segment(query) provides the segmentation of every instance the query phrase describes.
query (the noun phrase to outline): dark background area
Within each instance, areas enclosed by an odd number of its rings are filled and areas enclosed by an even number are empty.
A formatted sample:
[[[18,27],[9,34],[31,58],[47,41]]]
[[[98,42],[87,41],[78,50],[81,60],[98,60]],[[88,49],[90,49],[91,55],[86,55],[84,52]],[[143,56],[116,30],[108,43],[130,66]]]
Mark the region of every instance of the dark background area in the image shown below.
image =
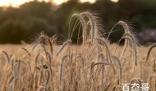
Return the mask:
[[[47,35],[51,36],[56,35],[60,42],[61,41],[65,41],[67,38],[68,26],[68,22],[71,15],[75,12],[79,12],[88,10],[98,14],[97,15],[101,18],[101,22],[104,27],[104,32],[109,32],[112,26],[120,20],[127,21],[132,28],[132,30],[136,35],[136,36],[139,40],[140,43],[155,42],[156,42],[156,0],[119,0],[119,2],[118,3],[114,3],[109,0],[97,0],[97,2],[93,4],[85,3],[79,3],[78,0],[70,0],[67,2],[57,7],[50,3],[43,2],[39,2],[37,0],[30,2],[22,5],[18,8],[9,7],[5,8],[4,7],[0,7],[0,43],[21,43],[21,41],[24,41],[30,43],[36,39],[43,30]],[[111,35],[110,40],[113,42],[117,41],[121,36],[123,32],[119,29],[118,30],[118,31]]]

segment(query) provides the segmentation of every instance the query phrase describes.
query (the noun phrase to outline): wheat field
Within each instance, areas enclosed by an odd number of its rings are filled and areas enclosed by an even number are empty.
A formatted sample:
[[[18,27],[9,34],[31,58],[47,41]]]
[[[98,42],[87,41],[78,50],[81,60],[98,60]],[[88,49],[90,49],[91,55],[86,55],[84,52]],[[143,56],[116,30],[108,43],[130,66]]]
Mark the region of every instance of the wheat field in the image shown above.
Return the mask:
[[[11,45],[7,45],[1,46],[0,50],[0,91],[123,91],[123,83],[128,82],[132,83],[134,82],[140,84],[143,82],[149,83],[149,91],[156,91],[156,61],[155,57],[156,53],[154,50],[156,43],[146,47],[139,45],[133,34],[129,25],[125,21],[120,21],[114,25],[110,31],[107,38],[103,37],[100,32],[103,28],[99,21],[99,18],[94,14],[90,12],[74,13],[69,22],[69,29],[68,39],[61,45],[57,45],[57,39],[54,37],[49,37],[44,34],[41,35],[34,43],[15,46]],[[110,35],[114,28],[119,25],[122,26],[125,32],[120,41],[125,38],[125,42],[123,46],[116,44],[111,44],[108,39]],[[83,28],[78,30],[82,30],[82,45],[73,45],[71,37],[73,36],[73,32],[80,26]],[[73,20],[76,23],[70,24]],[[139,91],[144,91],[140,89]]]

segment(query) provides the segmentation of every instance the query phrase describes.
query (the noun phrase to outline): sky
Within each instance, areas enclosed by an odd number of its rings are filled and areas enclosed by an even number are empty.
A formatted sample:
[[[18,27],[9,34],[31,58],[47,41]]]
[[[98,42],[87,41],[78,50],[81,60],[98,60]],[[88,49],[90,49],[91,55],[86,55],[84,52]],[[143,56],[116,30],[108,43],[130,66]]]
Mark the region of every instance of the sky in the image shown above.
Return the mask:
[[[0,6],[10,6],[17,7],[26,2],[32,1],[34,0],[0,0]],[[63,3],[69,1],[67,0],[53,0],[52,1],[55,5],[59,5]],[[95,0],[80,0],[81,3],[87,2],[91,3],[95,3],[97,1]],[[38,0],[39,1],[44,1],[48,2],[52,0]],[[118,2],[118,0],[112,0],[110,1],[117,2]]]

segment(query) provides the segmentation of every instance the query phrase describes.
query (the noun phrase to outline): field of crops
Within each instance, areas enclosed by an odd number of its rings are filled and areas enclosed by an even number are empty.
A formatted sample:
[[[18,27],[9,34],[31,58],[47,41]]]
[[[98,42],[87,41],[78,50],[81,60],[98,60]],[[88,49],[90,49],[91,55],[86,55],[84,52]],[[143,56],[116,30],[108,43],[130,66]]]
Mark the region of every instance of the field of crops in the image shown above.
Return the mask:
[[[57,45],[55,37],[49,37],[43,34],[32,44],[18,45],[19,46],[7,45],[1,46],[0,59],[0,91],[123,91],[123,87],[124,83],[135,83],[137,84],[148,83],[150,91],[156,91],[156,61],[155,57],[156,53],[153,49],[156,47],[155,43],[148,47],[144,47],[138,44],[136,40],[127,23],[123,21],[120,21],[116,24],[115,24],[110,32],[110,34],[117,25],[122,26],[125,32],[121,39],[125,40],[124,46],[120,46],[116,44],[111,44],[107,38],[102,37],[100,32],[102,29],[97,17],[93,14],[89,12],[81,12],[83,13],[73,14],[70,21],[74,20],[76,24],[69,24],[69,36],[68,40],[61,45]],[[74,30],[79,26],[83,27],[77,31],[82,30],[82,44],[77,45],[73,45],[71,38],[73,34]],[[149,90],[142,90],[141,88],[133,90],[131,86],[129,90],[124,91],[148,91]]]

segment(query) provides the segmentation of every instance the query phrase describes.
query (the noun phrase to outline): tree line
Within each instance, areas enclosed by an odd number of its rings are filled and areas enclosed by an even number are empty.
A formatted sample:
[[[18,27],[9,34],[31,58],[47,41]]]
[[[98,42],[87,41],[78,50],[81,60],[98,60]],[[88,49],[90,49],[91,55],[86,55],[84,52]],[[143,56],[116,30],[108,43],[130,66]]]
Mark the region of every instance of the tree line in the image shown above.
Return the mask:
[[[18,8],[9,7],[5,8],[4,7],[0,7],[0,43],[21,43],[21,41],[24,41],[30,43],[35,40],[38,35],[43,31],[49,36],[57,35],[58,39],[61,41],[63,41],[67,39],[68,26],[69,19],[71,15],[75,12],[79,12],[88,10],[97,13],[97,15],[101,18],[102,22],[101,22],[104,26],[105,32],[108,32],[115,23],[120,20],[128,21],[135,30],[137,30],[133,32],[140,32],[145,28],[156,28],[156,1],[154,0],[121,0],[117,3],[114,3],[109,0],[97,0],[97,2],[93,4],[85,3],[79,3],[78,0],[70,0],[67,2],[58,7],[55,6],[51,3],[44,2],[40,2],[36,0],[29,2],[22,5]],[[120,27],[117,32],[116,32],[109,38],[113,41],[117,41],[119,39],[122,34]]]

